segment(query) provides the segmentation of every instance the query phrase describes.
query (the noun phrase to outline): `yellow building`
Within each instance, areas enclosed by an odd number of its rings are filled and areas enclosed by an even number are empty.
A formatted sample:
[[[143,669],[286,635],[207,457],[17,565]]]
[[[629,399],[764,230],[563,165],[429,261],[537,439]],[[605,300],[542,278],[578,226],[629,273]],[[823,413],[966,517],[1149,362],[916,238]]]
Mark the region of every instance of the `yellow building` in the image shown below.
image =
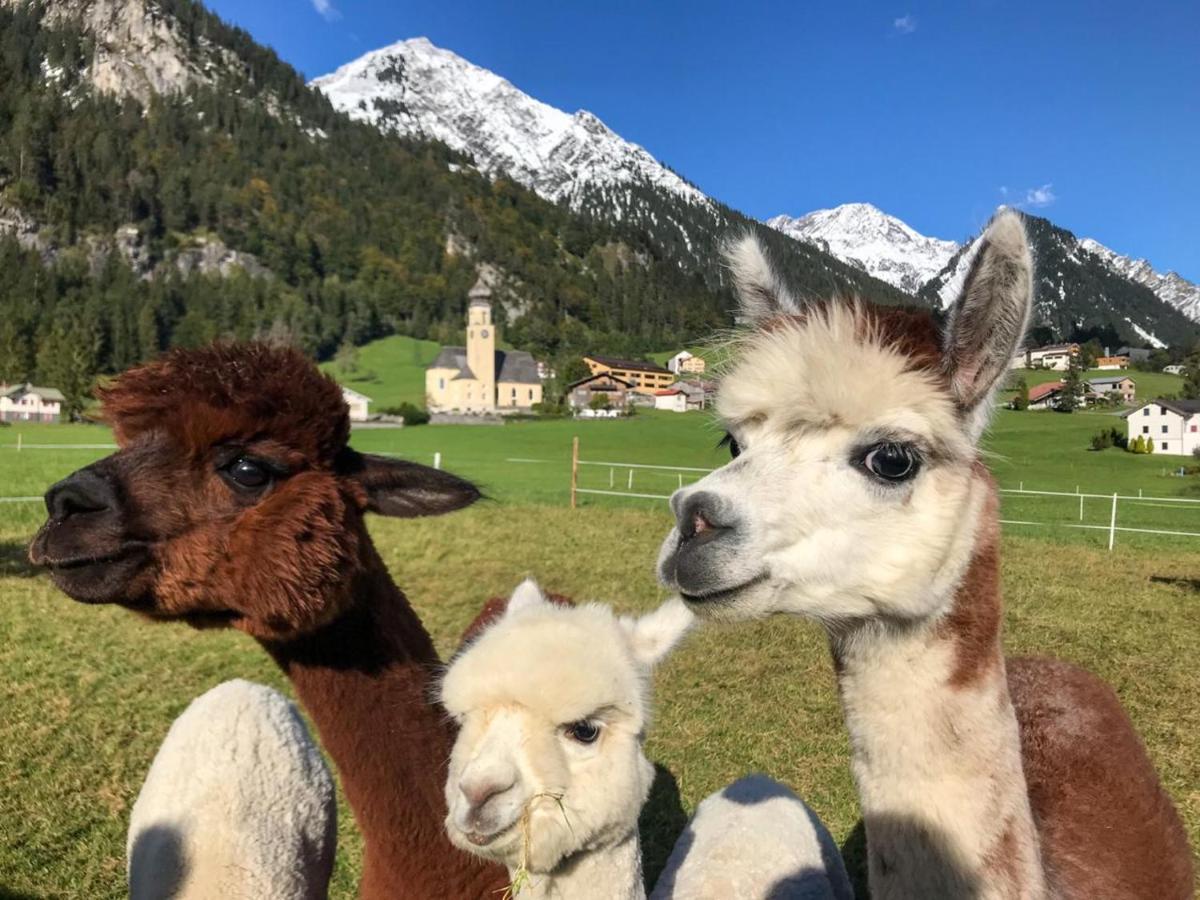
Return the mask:
[[[676,377],[672,372],[654,363],[603,356],[590,355],[582,357],[593,375],[609,374],[633,384],[635,392],[652,396],[659,390],[667,388],[675,381]]]
[[[468,294],[467,347],[443,347],[426,371],[426,403],[430,412],[449,411],[476,413],[489,413],[527,409],[542,400],[542,386],[536,361],[528,352],[496,350],[496,331],[492,318],[491,292],[480,279]]]

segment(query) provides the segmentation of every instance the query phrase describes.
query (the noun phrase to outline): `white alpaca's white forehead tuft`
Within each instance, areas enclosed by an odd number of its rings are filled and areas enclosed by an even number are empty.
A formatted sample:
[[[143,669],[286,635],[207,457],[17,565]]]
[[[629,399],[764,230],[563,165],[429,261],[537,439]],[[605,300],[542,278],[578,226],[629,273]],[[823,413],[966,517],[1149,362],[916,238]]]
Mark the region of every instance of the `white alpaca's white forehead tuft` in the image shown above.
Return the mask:
[[[968,459],[973,449],[964,434],[955,401],[938,373],[920,365],[870,327],[860,304],[845,302],[817,307],[804,316],[777,320],[772,328],[754,332],[741,341],[735,360],[722,380],[717,405],[720,416],[734,428],[743,423],[769,423],[775,427],[798,430],[835,427],[890,430],[915,434],[946,455]]]
[[[518,705],[546,720],[561,724],[582,719],[602,709],[616,710],[625,715],[637,731],[644,725],[649,691],[649,671],[636,660],[629,637],[609,608],[595,604],[568,606],[546,605],[506,616],[487,629],[452,662],[441,685],[441,702],[454,715],[510,705]]]

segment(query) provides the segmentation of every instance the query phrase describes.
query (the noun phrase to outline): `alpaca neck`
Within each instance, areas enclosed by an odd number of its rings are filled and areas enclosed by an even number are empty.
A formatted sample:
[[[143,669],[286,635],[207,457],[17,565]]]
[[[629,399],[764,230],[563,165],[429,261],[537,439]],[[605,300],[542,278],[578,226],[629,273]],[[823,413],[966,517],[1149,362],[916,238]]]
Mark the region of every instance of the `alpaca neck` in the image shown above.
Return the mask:
[[[831,639],[841,700],[852,746],[852,768],[858,788],[867,835],[871,894],[877,900],[905,900],[928,897],[1039,898],[1046,895],[1037,834],[1032,817],[1022,765],[1018,728],[1007,686],[1000,640],[1000,603],[998,579],[998,533],[992,500],[981,504],[982,523],[965,571],[947,595],[946,614],[935,621],[901,625],[873,621]]]
[[[449,754],[454,736],[448,720],[429,700],[438,657],[428,634],[373,549],[369,547],[367,564],[354,580],[354,600],[349,611],[314,634],[265,646],[291,680],[334,762],[364,839],[365,851],[360,895],[365,898],[485,897],[504,883],[502,871],[486,866],[453,847],[444,834],[444,785]]]
[[[643,881],[640,844],[638,834],[635,828],[624,839],[613,845],[591,850],[582,850],[565,860],[551,873],[530,876],[530,885],[519,893],[518,900],[619,900],[645,900],[646,896]],[[510,871],[510,877],[516,877],[516,872]]]

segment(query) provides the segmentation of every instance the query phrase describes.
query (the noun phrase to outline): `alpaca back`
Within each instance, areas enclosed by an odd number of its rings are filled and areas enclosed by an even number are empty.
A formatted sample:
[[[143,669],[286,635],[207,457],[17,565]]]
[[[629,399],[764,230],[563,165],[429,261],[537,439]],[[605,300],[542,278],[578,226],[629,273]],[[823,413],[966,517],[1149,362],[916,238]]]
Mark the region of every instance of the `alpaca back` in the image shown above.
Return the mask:
[[[275,690],[239,679],[221,684],[193,701],[172,725],[155,758],[132,811],[127,843],[130,900],[209,897],[224,900],[315,900],[326,897],[336,842],[336,800],[332,778],[295,707]]]
[[[652,900],[714,900],[737,897],[741,900],[853,900],[853,893],[838,846],[819,818],[797,795],[779,783],[761,774],[746,776],[704,799],[676,844],[652,894]]]

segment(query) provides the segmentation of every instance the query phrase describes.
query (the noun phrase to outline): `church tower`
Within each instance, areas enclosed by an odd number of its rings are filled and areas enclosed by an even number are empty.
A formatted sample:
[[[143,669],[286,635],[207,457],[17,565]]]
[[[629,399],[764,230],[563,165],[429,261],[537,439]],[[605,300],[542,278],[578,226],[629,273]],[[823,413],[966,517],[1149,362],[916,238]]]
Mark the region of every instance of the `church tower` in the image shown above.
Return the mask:
[[[467,365],[476,380],[469,388],[468,409],[473,411],[494,412],[496,403],[495,330],[492,319],[491,290],[484,284],[482,276],[471,289],[468,295],[469,300],[467,323]]]

